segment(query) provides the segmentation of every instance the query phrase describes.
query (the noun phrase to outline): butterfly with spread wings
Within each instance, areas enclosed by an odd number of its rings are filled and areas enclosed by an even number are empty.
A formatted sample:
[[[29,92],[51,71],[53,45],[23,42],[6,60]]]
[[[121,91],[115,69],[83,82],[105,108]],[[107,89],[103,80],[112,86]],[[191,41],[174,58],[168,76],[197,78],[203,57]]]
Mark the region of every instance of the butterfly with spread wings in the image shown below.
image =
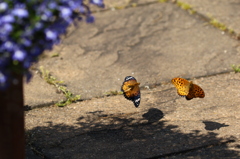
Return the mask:
[[[141,104],[140,103],[141,98],[139,85],[140,85],[135,78],[131,76],[127,76],[127,78],[126,76],[122,85],[121,89],[123,92],[124,97],[129,100],[133,101],[133,102],[136,108],[137,107]]]
[[[173,78],[171,81],[173,85],[177,88],[177,91],[178,95],[185,97],[188,100],[190,100],[194,98],[204,98],[205,96],[205,94],[203,90],[200,86],[197,85],[192,83],[191,81],[189,82],[188,80],[181,78]]]

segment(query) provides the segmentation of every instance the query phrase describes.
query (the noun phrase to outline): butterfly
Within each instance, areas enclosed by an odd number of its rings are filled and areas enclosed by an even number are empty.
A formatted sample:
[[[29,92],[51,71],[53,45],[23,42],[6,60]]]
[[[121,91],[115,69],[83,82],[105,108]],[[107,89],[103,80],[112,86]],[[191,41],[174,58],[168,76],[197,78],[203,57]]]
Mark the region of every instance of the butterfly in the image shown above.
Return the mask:
[[[192,81],[189,82],[188,80],[181,78],[173,78],[171,81],[173,85],[177,88],[177,91],[178,95],[185,97],[188,100],[190,100],[194,98],[204,98],[205,96],[205,94],[203,90],[200,86],[197,85],[192,83]]]
[[[124,81],[121,87],[121,89],[125,98],[129,100],[133,101],[133,102],[135,106],[136,107],[137,107],[141,104],[140,103],[141,98],[139,85],[140,85],[135,78],[131,76],[126,76],[128,77],[125,77]]]

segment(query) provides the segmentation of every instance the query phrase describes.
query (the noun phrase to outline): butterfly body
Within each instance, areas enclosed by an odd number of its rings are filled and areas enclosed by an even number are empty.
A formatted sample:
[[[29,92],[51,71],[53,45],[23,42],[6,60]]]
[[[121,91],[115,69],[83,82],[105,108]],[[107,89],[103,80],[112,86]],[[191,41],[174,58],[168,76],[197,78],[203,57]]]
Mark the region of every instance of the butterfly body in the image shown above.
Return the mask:
[[[123,92],[125,98],[129,100],[133,101],[133,102],[136,108],[137,107],[140,105],[140,100],[141,98],[139,85],[140,85],[135,78],[131,76],[126,76],[122,86],[121,89]]]
[[[178,96],[179,95],[184,97],[188,100],[190,100],[194,98],[204,98],[205,96],[205,94],[203,90],[200,86],[197,85],[192,83],[191,81],[189,82],[188,80],[181,78],[173,78],[171,81],[173,84],[177,89]]]

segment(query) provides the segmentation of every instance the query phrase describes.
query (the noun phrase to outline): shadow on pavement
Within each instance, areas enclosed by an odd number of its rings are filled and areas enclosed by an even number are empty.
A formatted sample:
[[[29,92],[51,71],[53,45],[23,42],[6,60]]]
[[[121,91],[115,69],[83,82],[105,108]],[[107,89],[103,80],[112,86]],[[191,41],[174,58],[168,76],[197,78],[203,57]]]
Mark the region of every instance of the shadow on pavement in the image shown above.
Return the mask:
[[[142,115],[142,117],[148,120],[148,123],[153,123],[159,121],[162,117],[163,119],[164,115],[162,111],[156,108],[150,108],[148,112]]]
[[[198,130],[193,130],[192,133],[183,133],[177,130],[178,126],[166,124],[166,121],[161,121],[163,114],[161,110],[152,107],[148,112],[143,114],[143,119],[139,119],[137,120],[127,114],[108,115],[101,111],[99,112],[89,112],[89,116],[85,117],[81,116],[76,120],[76,126],[71,126],[63,124],[54,125],[50,121],[48,127],[37,127],[27,132],[28,136],[28,142],[34,152],[43,158],[48,159],[63,159],[67,158],[71,159],[90,158],[106,159],[111,158],[192,158],[222,158],[220,157],[236,158],[240,157],[239,152],[228,149],[228,143],[234,142],[234,138],[217,138],[218,133],[210,132],[203,134]]]
[[[203,121],[203,122],[205,125],[205,129],[208,130],[212,131],[217,129],[217,130],[221,128],[222,127],[227,127],[230,125],[225,125],[225,123],[222,124],[217,122],[209,121]]]

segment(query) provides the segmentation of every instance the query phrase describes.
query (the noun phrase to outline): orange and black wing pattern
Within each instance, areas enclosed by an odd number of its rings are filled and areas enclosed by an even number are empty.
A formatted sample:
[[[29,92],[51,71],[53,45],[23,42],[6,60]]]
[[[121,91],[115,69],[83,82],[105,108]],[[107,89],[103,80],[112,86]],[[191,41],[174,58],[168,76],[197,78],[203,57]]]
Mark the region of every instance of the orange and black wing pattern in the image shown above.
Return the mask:
[[[123,92],[124,97],[129,100],[133,101],[133,102],[136,108],[137,107],[140,105],[141,96],[140,91],[140,86],[139,88],[140,82],[139,84],[135,78],[131,76],[127,76],[127,78],[126,76],[122,85],[121,89]]]
[[[197,85],[192,83],[191,81],[189,82],[188,80],[181,78],[173,78],[171,82],[172,82],[172,83],[177,89],[178,96],[179,95],[184,97],[188,100],[190,100],[194,98],[204,98],[205,96],[205,94],[203,90],[200,86]]]
[[[181,78],[173,78],[171,81],[173,85],[177,88],[177,91],[178,95],[183,96],[187,96],[189,94],[189,90],[192,83],[185,79]]]
[[[189,93],[186,97],[187,100],[190,100],[194,98],[204,98],[205,96],[205,94],[202,88],[199,86],[195,84],[192,84],[190,88]]]

